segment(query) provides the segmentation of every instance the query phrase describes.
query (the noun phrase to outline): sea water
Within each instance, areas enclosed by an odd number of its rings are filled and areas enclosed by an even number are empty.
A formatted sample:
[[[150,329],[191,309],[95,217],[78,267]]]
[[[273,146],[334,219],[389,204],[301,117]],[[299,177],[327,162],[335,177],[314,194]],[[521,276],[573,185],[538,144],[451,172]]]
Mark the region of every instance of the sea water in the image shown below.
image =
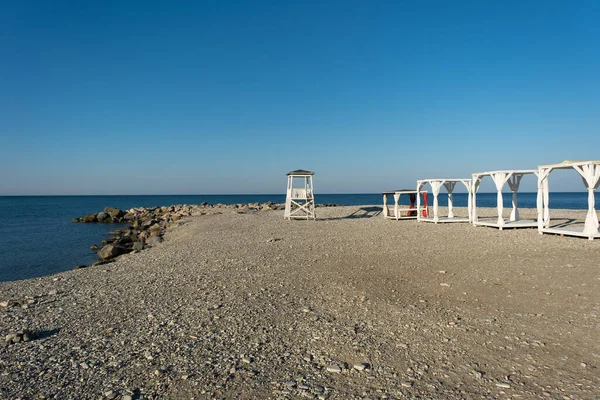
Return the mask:
[[[92,244],[99,244],[117,226],[110,224],[87,224],[70,222],[72,218],[101,211],[107,206],[123,209],[139,207],[166,206],[176,204],[199,204],[203,202],[229,204],[263,203],[268,201],[283,203],[286,195],[280,194],[271,195],[177,195],[141,196],[0,196],[0,281],[16,280],[42,276],[68,270],[77,265],[88,265],[97,258],[90,248]],[[317,194],[316,202],[320,204],[363,205],[375,205],[383,203],[381,194]],[[553,208],[578,209],[587,209],[587,193],[550,193],[550,203]],[[496,207],[496,193],[478,193],[477,198],[478,207]],[[519,208],[534,208],[536,204],[536,193],[519,193]],[[465,207],[467,203],[467,193],[454,193],[454,203],[455,207]],[[504,193],[504,205],[511,206],[511,193]],[[441,192],[439,199],[440,206],[447,205],[447,196]],[[406,205],[409,200],[408,196],[402,196],[401,203]],[[599,210],[600,195],[596,197],[596,206]]]

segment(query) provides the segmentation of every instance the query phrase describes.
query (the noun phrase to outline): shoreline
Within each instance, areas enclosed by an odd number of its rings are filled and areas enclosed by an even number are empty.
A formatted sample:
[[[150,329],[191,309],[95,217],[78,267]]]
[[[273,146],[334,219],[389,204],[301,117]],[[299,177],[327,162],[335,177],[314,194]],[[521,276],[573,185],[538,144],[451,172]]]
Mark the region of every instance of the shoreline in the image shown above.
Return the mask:
[[[361,207],[320,208],[317,221],[283,221],[283,211],[219,212],[183,218],[183,224],[167,230],[162,243],[145,251],[123,255],[113,263],[29,280],[0,283],[0,337],[26,329],[31,340],[0,346],[0,385],[6,398],[22,397],[169,398],[308,398],[343,399],[355,397],[386,398],[435,398],[494,397],[519,395],[525,398],[568,395],[588,399],[597,393],[600,346],[596,341],[600,280],[597,270],[598,242],[540,234],[534,229],[500,231],[468,224],[422,224],[414,220],[392,221],[360,213]]]

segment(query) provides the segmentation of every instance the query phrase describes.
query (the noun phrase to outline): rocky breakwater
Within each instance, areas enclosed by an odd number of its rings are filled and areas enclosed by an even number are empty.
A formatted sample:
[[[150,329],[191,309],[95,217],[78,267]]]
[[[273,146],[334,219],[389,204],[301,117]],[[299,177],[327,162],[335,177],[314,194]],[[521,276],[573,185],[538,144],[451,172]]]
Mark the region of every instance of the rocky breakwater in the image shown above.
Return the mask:
[[[127,226],[110,232],[112,236],[102,241],[102,246],[92,245],[91,250],[96,252],[98,259],[92,266],[111,262],[122,255],[143,250],[161,243],[165,232],[172,227],[182,225],[185,217],[219,213],[228,210],[237,213],[253,212],[284,209],[284,205],[271,202],[264,203],[234,204],[229,205],[223,204],[211,205],[205,202],[199,205],[176,205],[146,208],[142,207],[125,210],[110,207],[106,207],[102,212],[85,215],[71,220],[75,223],[102,223],[127,224]],[[75,269],[87,267],[82,265],[74,267]]]

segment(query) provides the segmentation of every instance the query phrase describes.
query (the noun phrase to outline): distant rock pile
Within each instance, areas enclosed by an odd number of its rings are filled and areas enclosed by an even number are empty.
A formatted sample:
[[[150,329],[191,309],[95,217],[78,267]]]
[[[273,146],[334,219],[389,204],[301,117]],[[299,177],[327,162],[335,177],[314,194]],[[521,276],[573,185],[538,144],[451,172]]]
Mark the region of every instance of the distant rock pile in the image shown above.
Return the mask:
[[[112,237],[102,241],[103,246],[92,245],[91,250],[97,252],[98,260],[91,266],[107,263],[124,254],[142,250],[156,245],[162,242],[164,233],[171,227],[183,224],[182,219],[186,217],[204,215],[210,212],[216,212],[220,209],[229,209],[237,213],[284,209],[284,205],[271,202],[263,203],[235,204],[229,205],[221,204],[211,205],[205,202],[199,205],[178,205],[143,208],[133,208],[125,211],[107,206],[102,212],[85,215],[81,217],[72,219],[73,222],[127,224],[129,226],[110,232]],[[76,267],[77,269],[86,267],[81,265]]]

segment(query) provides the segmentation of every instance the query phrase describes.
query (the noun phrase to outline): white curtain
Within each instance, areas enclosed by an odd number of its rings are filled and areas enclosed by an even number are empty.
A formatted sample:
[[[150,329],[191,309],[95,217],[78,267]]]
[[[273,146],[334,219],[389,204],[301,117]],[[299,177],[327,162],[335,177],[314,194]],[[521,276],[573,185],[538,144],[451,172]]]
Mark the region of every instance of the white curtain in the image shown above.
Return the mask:
[[[517,198],[517,192],[519,188],[521,180],[522,180],[523,174],[513,174],[508,180],[508,184],[512,192],[512,209],[510,217],[510,221],[518,221],[520,218],[518,209]]]
[[[436,224],[439,220],[438,211],[438,196],[443,182],[441,181],[431,181],[430,184],[432,189],[432,193],[434,197],[433,200],[433,205],[434,221]]]
[[[471,211],[471,222],[475,222],[478,220],[477,217],[477,212],[476,195],[479,189],[481,181],[481,177],[473,175],[472,181],[471,184],[471,189],[470,191],[471,193],[470,197],[472,198]]]
[[[457,182],[451,181],[449,182],[445,182],[444,185],[448,193],[448,218],[454,218],[453,209],[453,191],[455,187],[456,183]]]
[[[507,180],[509,179],[510,175],[509,173],[497,172],[492,174],[491,175],[497,189],[497,204],[498,218],[497,223],[501,228],[504,224],[504,220],[502,216],[503,210],[503,204],[502,189]]]
[[[587,165],[577,166],[573,166],[582,177],[582,179],[588,190],[588,211],[585,222],[584,231],[582,231],[591,238],[598,234],[599,223],[595,208],[595,196],[594,192],[598,187],[600,183],[600,165],[588,164]]]

